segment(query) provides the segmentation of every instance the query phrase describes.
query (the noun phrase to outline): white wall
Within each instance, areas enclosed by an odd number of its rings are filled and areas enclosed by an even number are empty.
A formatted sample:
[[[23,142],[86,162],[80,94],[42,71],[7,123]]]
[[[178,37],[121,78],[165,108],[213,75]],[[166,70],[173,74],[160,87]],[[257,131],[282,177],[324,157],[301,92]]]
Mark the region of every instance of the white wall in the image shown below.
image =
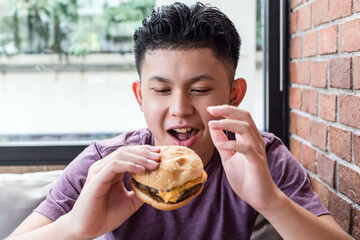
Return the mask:
[[[57,72],[52,69],[41,68],[46,63],[56,62],[56,56],[39,57],[33,56],[26,60],[22,55],[12,59],[0,58],[0,64],[10,63],[16,65],[32,62],[37,63],[38,68],[27,72],[21,72],[11,71],[0,74],[0,134],[51,134],[84,133],[115,133],[147,126],[132,92],[132,82],[139,78],[134,68],[127,70],[93,71],[89,70],[83,71],[61,71]],[[133,65],[133,57],[124,57],[119,54],[114,55],[93,55],[88,57],[87,62],[93,64],[119,63]],[[72,63],[78,63],[82,60],[74,59]]]

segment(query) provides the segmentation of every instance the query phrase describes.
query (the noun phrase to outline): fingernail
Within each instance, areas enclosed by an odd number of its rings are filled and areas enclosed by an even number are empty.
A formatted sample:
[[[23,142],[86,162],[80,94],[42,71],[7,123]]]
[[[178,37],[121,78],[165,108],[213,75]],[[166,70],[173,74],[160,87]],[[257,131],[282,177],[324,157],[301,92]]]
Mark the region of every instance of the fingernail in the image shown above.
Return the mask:
[[[161,155],[160,154],[155,152],[151,152],[150,155],[151,153],[151,159],[155,160],[159,160]]]
[[[210,120],[208,123],[209,126],[211,127],[215,127],[218,121],[219,120]]]
[[[155,146],[151,146],[151,149],[149,150],[156,152],[160,152],[160,148]]]
[[[208,106],[207,109],[211,111],[212,110],[218,108],[218,106]]]
[[[158,162],[153,161],[149,160],[148,159],[148,164],[149,164],[151,168],[155,168],[159,165]]]

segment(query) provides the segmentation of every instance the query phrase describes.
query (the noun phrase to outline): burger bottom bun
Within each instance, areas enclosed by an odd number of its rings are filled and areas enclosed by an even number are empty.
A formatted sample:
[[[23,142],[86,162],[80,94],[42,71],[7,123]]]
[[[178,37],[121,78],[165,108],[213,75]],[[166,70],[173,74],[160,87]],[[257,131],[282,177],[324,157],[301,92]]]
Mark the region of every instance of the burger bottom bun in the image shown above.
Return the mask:
[[[164,211],[174,210],[182,207],[188,203],[203,190],[204,182],[202,185],[200,189],[195,193],[182,201],[181,201],[177,203],[167,203],[158,201],[151,197],[150,195],[139,189],[134,185],[132,181],[130,181],[130,185],[133,191],[137,197],[146,203],[160,210],[166,210]]]

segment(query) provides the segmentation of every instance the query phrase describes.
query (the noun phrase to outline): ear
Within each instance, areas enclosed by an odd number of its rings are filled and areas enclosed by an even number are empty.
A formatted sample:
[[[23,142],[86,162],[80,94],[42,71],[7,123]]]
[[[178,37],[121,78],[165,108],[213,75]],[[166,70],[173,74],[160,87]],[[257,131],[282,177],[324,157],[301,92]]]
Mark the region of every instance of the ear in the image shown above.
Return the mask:
[[[229,104],[233,106],[238,106],[242,101],[246,93],[247,87],[247,85],[245,79],[241,78],[237,78],[239,79],[234,80],[232,84],[231,94],[230,96],[230,100]]]
[[[132,85],[132,89],[136,99],[140,107],[141,111],[143,111],[142,96],[141,88],[141,84],[140,81],[134,81]]]

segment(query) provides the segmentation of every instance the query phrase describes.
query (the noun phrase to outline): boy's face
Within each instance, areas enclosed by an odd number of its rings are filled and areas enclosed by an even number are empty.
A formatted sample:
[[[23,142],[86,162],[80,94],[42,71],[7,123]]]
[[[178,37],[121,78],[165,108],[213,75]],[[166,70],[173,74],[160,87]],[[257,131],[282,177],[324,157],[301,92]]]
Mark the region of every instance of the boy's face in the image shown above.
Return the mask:
[[[176,50],[158,49],[147,53],[146,52],[141,71],[141,84],[135,81],[133,88],[135,95],[144,114],[147,124],[155,139],[155,145],[180,145],[190,147],[201,157],[205,165],[209,162],[213,153],[214,146],[209,133],[208,121],[216,118],[207,112],[207,107],[216,105],[229,104],[231,97],[231,89],[226,68],[223,63],[213,56],[211,49]]]

